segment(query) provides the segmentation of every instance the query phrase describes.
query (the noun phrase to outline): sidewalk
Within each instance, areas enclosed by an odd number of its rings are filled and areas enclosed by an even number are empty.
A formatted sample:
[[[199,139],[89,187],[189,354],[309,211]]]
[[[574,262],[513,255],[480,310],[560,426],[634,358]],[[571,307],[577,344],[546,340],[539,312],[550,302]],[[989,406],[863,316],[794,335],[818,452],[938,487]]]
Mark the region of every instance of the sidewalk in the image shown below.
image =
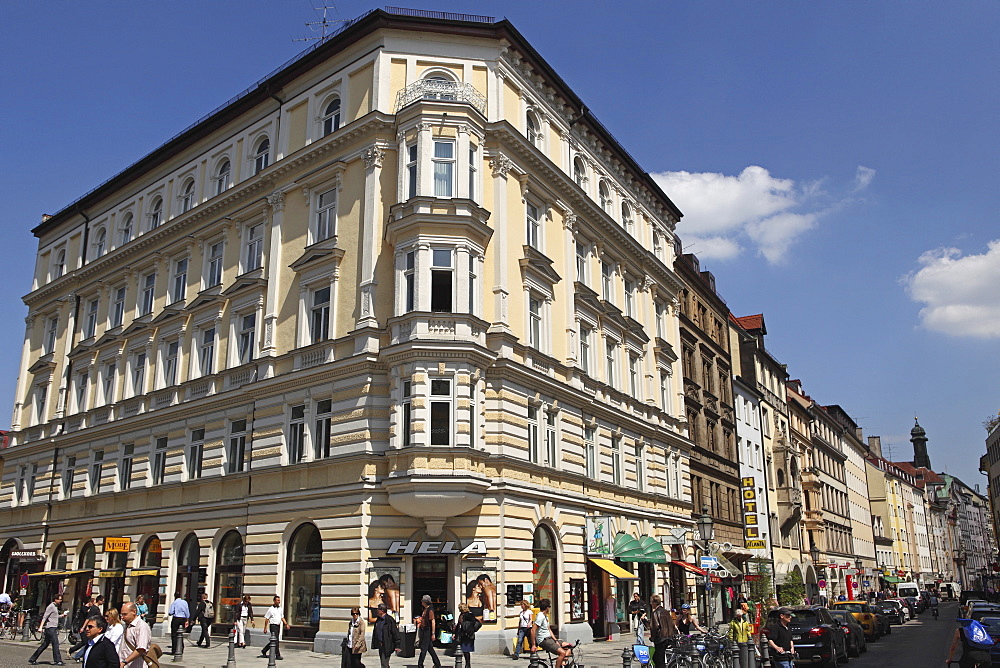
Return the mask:
[[[160,660],[162,668],[173,666],[189,668],[226,668],[228,660],[228,645],[214,641],[210,649],[206,649],[186,644],[182,660],[175,663],[170,655],[163,655]],[[576,652],[578,664],[590,668],[616,668],[622,666],[622,652],[626,647],[631,648],[631,644],[624,640],[609,642],[595,642],[581,645]],[[342,657],[338,654],[324,654],[296,648],[282,644],[283,661],[275,663],[281,668],[338,667]],[[473,653],[472,658],[472,668],[528,668],[528,657],[525,653],[516,662],[510,656]],[[236,665],[266,668],[268,659],[259,658],[261,647],[249,647],[235,650]],[[402,658],[397,655],[391,661],[391,668],[416,668],[417,658]],[[368,668],[379,668],[379,658],[377,652],[371,650],[364,655],[363,664]],[[454,656],[445,655],[442,650],[436,650],[444,668],[452,668],[456,665]],[[432,668],[429,658],[425,663],[425,668]]]

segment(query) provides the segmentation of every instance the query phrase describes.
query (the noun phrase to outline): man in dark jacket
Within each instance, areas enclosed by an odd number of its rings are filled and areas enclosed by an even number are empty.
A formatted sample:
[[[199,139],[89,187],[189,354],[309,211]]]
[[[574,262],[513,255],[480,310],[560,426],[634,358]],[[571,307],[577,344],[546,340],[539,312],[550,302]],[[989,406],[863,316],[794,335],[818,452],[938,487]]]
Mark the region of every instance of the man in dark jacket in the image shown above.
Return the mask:
[[[389,661],[393,653],[400,651],[400,638],[396,621],[387,613],[387,606],[383,603],[378,605],[376,613],[377,619],[374,626],[371,647],[378,650],[381,668],[389,668]]]
[[[677,632],[671,615],[662,605],[662,600],[659,595],[654,595],[649,599],[653,609],[650,615],[650,638],[654,645],[653,663],[656,668],[664,668],[667,650],[667,644],[670,638],[674,637]]]
[[[195,645],[201,647],[204,640],[204,648],[210,648],[210,633],[211,625],[214,621],[214,605],[209,601],[208,594],[203,592],[200,596],[195,608],[195,620],[200,623],[201,629],[201,635]]]
[[[83,626],[83,632],[87,642],[83,657],[83,668],[116,668],[122,664],[117,650],[113,642],[104,635],[107,629],[107,622],[103,616],[95,615],[86,619]]]

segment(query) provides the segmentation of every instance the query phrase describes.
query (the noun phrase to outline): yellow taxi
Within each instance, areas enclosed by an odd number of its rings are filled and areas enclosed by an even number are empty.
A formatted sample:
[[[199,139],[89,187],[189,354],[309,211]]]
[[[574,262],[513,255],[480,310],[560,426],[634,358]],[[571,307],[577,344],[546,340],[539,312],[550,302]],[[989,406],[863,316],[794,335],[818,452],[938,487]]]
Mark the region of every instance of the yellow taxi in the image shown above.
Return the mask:
[[[829,606],[832,609],[845,610],[851,612],[854,617],[863,628],[866,639],[877,639],[879,631],[878,622],[876,616],[872,611],[867,601],[839,601],[837,602],[831,602]]]

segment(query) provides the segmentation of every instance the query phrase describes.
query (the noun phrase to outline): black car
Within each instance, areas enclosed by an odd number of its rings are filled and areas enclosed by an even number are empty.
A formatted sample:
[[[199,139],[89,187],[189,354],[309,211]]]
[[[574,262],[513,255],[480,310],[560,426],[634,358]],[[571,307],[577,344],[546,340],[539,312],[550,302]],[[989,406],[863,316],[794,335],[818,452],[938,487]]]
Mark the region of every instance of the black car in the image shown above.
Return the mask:
[[[847,642],[848,654],[852,657],[857,657],[862,653],[867,651],[867,644],[864,629],[852,613],[846,610],[831,609],[829,612],[833,618],[841,624]]]
[[[845,662],[849,659],[844,627],[830,615],[830,610],[822,606],[796,606],[791,608],[793,617],[789,625],[795,649],[800,662],[817,664],[823,668],[835,668],[840,660]],[[778,609],[768,612],[767,627],[780,623]],[[768,628],[764,628],[764,633],[768,635]]]
[[[876,639],[877,639],[885,635],[891,634],[891,628],[892,624],[882,610],[870,604],[865,606],[865,611],[870,612],[875,615],[879,631],[876,635]]]
[[[872,606],[882,613],[891,624],[903,624],[905,620],[900,608],[893,604],[885,601],[877,601]]]

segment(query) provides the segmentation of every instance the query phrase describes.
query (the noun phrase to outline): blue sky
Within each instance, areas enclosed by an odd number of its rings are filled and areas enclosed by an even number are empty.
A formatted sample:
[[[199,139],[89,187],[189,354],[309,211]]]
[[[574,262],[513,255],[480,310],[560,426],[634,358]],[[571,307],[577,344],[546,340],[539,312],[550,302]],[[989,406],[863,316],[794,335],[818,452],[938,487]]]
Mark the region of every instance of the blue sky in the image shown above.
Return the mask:
[[[543,2],[450,2],[427,0],[405,6],[508,17],[687,214],[679,229],[685,244],[716,275],[720,292],[736,315],[765,313],[769,348],[820,404],[840,404],[871,434],[880,434],[897,459],[911,459],[908,435],[915,414],[927,430],[932,463],[974,484],[986,481],[976,470],[986,435],[980,423],[1000,408],[1000,77],[1000,4],[993,2]],[[0,406],[12,407],[26,310],[19,298],[29,290],[36,246],[31,227],[128,165],[301,50],[319,0],[174,0],[170,2],[96,2],[0,3],[0,19],[7,28],[0,50],[4,99],[0,220],[9,250],[0,301],[10,323],[0,334]],[[377,5],[345,0],[329,11],[333,18],[352,18]]]

